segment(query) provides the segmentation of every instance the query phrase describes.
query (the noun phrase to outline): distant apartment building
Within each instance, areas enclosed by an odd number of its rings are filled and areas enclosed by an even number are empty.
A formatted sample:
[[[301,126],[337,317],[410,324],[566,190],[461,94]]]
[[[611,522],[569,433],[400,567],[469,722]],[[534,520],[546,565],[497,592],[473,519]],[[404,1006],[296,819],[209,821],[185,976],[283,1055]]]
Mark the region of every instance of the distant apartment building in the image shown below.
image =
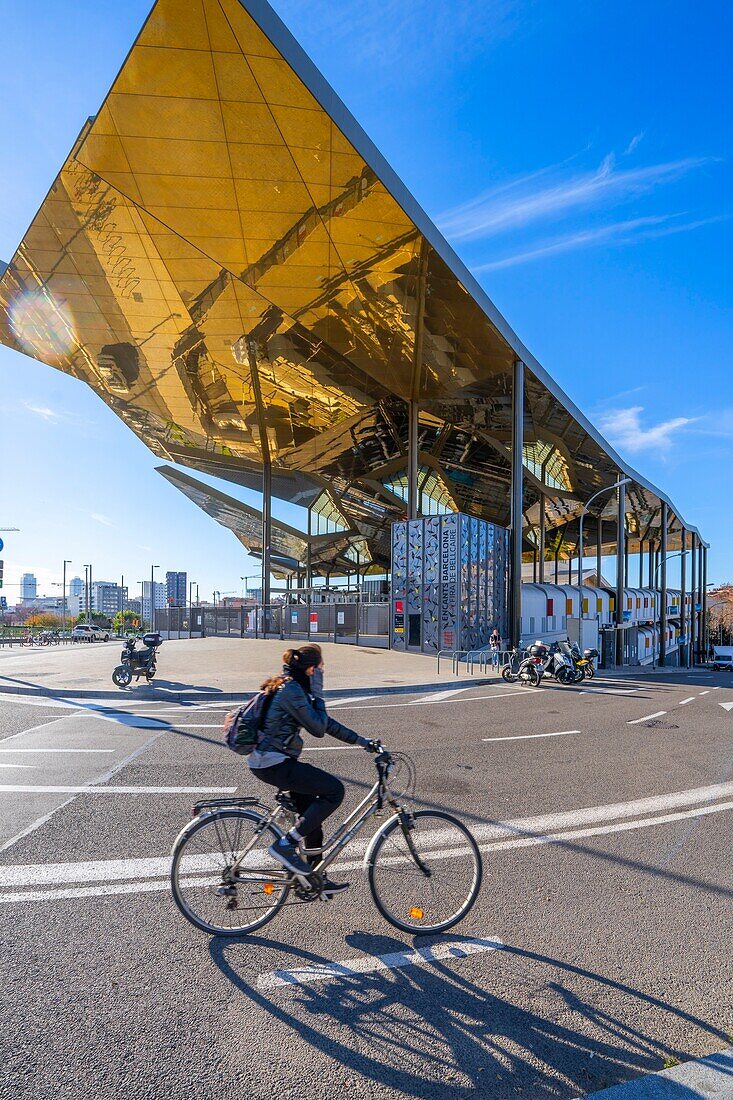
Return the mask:
[[[142,586],[142,618],[148,623],[150,623],[151,617],[151,582],[145,581]],[[166,585],[161,582],[153,582],[153,596],[154,606],[156,610],[166,608]]]
[[[23,573],[20,584],[21,590],[20,596],[22,601],[33,600],[37,598],[37,580],[35,575],[31,573]]]
[[[111,618],[124,608],[127,598],[127,587],[123,588],[115,582],[97,581],[92,583],[92,612],[98,612]]]
[[[82,592],[74,595],[68,595],[66,601],[67,613],[69,617],[78,617],[84,609],[84,594],[82,589]]]
[[[76,597],[83,596],[84,588],[84,581],[79,577],[73,577],[68,584],[68,595]]]
[[[166,574],[166,602],[168,606],[175,607],[185,607],[187,603],[187,572],[182,572],[168,571]]]

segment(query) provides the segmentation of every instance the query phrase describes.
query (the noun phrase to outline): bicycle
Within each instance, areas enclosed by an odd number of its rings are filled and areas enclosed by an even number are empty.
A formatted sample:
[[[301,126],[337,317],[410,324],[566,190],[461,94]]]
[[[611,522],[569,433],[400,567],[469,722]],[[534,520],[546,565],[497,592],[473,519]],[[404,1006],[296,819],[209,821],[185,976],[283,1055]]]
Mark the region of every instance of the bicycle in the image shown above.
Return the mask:
[[[380,914],[391,924],[406,933],[437,934],[452,927],[465,917],[477,900],[482,878],[482,860],[476,841],[468,829],[449,813],[438,810],[409,810],[402,800],[414,783],[415,769],[408,757],[381,748],[374,759],[378,777],[369,792],[320,849],[302,849],[303,855],[316,861],[307,881],[300,879],[270,856],[267,849],[293,824],[297,811],[288,793],[279,791],[271,811],[256,798],[205,799],[194,804],[194,819],[186,825],[174,842],[170,877],[173,897],[180,911],[197,928],[212,935],[243,936],[258,929],[274,918],[293,893],[299,902],[324,900],[324,873],[370,819],[387,805],[395,811],[369,841],[364,857],[372,897]],[[407,773],[403,791],[392,791],[389,781]]]

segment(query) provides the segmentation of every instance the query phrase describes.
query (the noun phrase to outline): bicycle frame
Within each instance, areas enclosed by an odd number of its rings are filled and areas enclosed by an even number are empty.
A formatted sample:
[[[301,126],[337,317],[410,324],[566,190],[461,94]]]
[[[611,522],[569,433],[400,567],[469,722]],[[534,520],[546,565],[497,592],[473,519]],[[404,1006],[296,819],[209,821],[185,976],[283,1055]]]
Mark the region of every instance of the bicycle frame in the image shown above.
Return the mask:
[[[305,856],[320,854],[322,858],[312,869],[312,873],[322,873],[361,830],[368,820],[381,809],[386,800],[399,813],[400,807],[389,791],[385,765],[374,785],[364,798],[335,831],[321,848],[302,849]],[[229,869],[229,878],[235,878],[242,863],[258,838],[267,827],[273,824],[277,825],[278,820],[287,811],[281,805],[277,805],[267,818],[263,818],[248,846]],[[271,880],[290,881],[294,877],[291,871],[268,871],[267,878]]]

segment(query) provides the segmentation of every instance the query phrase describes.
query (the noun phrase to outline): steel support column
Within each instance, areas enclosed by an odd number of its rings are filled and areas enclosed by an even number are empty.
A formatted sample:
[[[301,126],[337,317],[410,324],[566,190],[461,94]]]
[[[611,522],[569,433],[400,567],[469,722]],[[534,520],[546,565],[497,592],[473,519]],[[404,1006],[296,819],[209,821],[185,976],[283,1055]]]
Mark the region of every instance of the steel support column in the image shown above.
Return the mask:
[[[601,588],[602,560],[602,520],[599,514],[597,522],[596,541],[596,561],[597,583],[597,587]]]
[[[702,547],[702,627],[701,631],[702,643],[702,660],[707,662],[710,649],[710,631],[708,625],[708,547]]]
[[[698,600],[697,581],[697,535],[693,533],[691,539],[691,587],[690,632],[690,664],[694,667],[698,660],[697,651],[697,640],[698,636],[697,625],[697,615],[696,608]]]
[[[653,540],[650,539],[648,547],[648,588],[653,589],[653,578],[654,550]]]
[[[643,540],[640,539],[639,546],[639,588],[642,589],[643,587]]]
[[[624,578],[626,503],[626,485],[620,485],[617,490],[617,530],[616,563],[616,588],[615,611],[616,639],[616,665],[621,666],[624,662],[624,634],[623,630]]]
[[[687,639],[686,589],[687,585],[686,559],[687,541],[687,532],[683,526],[681,534],[681,587],[680,610],[680,636]],[[681,667],[689,667],[687,640],[679,649]]]
[[[629,545],[628,532],[625,532],[624,545],[624,583],[626,587],[629,587]]]
[[[545,577],[546,534],[546,524],[545,501],[544,495],[541,495],[539,503],[540,507],[539,542],[539,559],[538,563],[539,581],[540,584],[544,583]]]
[[[259,439],[263,465],[262,478],[262,562],[261,577],[263,616],[263,633],[266,638],[269,627],[270,606],[270,576],[272,507],[272,471],[266,412],[261,390],[257,354],[257,345],[255,339],[247,339],[248,358],[258,423]]]
[[[701,539],[698,537],[698,596],[697,603],[700,609],[698,612],[697,633],[698,643],[698,659],[701,664],[705,660],[704,637],[704,590],[703,563],[703,547]]]
[[[514,366],[512,397],[512,457],[511,480],[511,533],[510,566],[510,641],[512,646],[519,646],[521,634],[521,586],[522,564],[522,518],[524,470],[523,463],[524,421],[524,363],[520,360],[516,360]]]
[[[407,501],[407,513],[409,521],[418,519],[420,515],[418,477],[418,453],[419,413],[417,401],[409,401],[408,406],[408,472]]]
[[[668,505],[662,501],[661,510],[660,572],[661,576],[660,591],[660,643],[659,666],[663,668],[666,664],[667,646],[667,629],[668,623],[667,610],[668,606],[667,583],[667,545],[668,523]]]

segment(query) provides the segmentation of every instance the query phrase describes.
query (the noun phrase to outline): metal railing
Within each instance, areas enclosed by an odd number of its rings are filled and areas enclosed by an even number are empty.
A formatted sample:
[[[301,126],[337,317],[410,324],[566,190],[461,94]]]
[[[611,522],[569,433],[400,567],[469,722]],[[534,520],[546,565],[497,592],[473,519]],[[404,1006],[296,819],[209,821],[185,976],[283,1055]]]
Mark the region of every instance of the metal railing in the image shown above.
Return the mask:
[[[477,675],[476,670],[478,665],[478,674],[486,675],[495,670],[498,676],[505,665],[510,664],[513,656],[512,651],[503,650],[498,653],[496,663],[494,659],[494,653],[490,650],[483,649],[469,651],[447,650],[440,650],[437,654],[437,672],[440,673],[441,660],[450,657],[452,666],[451,670],[454,675],[458,676],[460,672],[460,665],[465,661],[466,673],[471,676]],[[519,651],[520,658],[526,655],[525,651]]]

